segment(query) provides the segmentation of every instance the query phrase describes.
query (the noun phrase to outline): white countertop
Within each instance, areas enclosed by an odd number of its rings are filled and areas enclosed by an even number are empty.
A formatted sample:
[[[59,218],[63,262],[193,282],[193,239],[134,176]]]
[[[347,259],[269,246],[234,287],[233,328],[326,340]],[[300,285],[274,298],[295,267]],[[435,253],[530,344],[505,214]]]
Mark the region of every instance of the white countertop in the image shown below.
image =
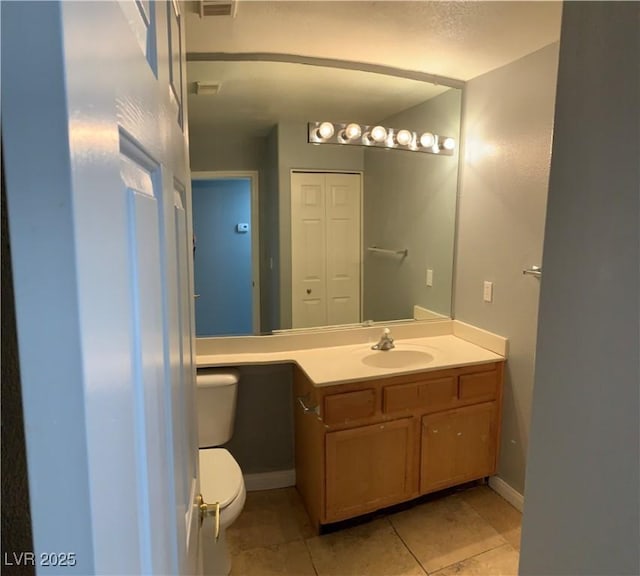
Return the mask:
[[[197,367],[256,365],[292,362],[298,364],[316,386],[325,386],[355,381],[477,364],[506,360],[506,339],[487,333],[463,324],[458,331],[452,328],[451,332],[459,332],[464,338],[453,333],[409,338],[396,338],[394,349],[387,351],[371,351],[371,341],[335,346],[322,346],[302,349],[270,350],[260,351],[251,346],[246,352],[242,350],[211,354],[197,354]],[[379,361],[392,367],[380,367],[369,364]],[[469,342],[474,339],[485,346]],[[406,354],[407,362],[398,353]],[[392,355],[378,358],[377,355]],[[489,348],[503,352],[499,354]]]

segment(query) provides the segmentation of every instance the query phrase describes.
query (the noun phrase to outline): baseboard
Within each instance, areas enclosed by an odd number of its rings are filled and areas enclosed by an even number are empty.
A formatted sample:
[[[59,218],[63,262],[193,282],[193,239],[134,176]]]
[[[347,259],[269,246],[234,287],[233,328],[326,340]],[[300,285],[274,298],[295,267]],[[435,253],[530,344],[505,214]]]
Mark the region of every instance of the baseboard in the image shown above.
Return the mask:
[[[496,492],[521,512],[523,512],[524,502],[524,496],[499,477],[497,476],[491,476],[489,479],[489,486]]]
[[[261,473],[244,474],[244,480],[246,491],[254,491],[274,489],[287,487],[295,485],[295,469]]]

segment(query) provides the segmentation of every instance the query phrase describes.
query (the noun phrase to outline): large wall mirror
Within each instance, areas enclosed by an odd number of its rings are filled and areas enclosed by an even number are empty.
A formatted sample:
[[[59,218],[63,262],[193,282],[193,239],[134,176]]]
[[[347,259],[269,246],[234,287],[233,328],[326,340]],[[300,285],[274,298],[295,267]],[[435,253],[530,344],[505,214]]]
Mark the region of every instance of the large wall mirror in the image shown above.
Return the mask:
[[[195,243],[196,332],[199,337],[259,333],[339,324],[448,317],[451,313],[451,302],[461,104],[461,89],[419,79],[315,63],[253,60],[193,55],[186,66],[190,92],[188,104]],[[452,155],[369,146],[308,142],[308,123],[319,121],[375,126],[450,136],[456,141]]]

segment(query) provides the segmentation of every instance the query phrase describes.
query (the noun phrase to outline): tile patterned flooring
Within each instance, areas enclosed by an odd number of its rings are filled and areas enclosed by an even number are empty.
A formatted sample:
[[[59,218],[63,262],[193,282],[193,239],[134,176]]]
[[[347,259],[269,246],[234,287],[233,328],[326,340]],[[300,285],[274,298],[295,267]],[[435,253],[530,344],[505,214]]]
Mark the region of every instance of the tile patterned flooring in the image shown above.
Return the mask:
[[[476,486],[440,497],[436,497],[394,513],[379,513],[360,523],[320,536],[314,534],[298,494],[294,488],[248,493],[244,510],[238,519],[226,532],[232,557],[232,576],[269,576],[273,575],[310,576],[409,576],[419,575],[440,576],[464,575],[473,576],[505,576],[517,574],[519,555],[521,514],[487,486]]]

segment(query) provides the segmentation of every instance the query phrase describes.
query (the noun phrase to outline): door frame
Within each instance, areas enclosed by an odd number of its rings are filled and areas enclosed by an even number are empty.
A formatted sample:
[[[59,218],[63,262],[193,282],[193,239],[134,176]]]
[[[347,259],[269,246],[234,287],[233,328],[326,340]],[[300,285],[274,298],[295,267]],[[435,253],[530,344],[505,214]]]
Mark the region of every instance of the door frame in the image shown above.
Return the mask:
[[[249,179],[250,183],[251,197],[251,223],[252,279],[253,283],[252,290],[252,330],[254,335],[260,335],[260,329],[260,250],[259,211],[259,171],[195,171],[191,173],[191,180],[205,181],[210,180],[245,179]]]
[[[352,174],[360,176],[360,200],[359,204],[360,220],[360,238],[359,238],[360,252],[360,323],[364,322],[364,222],[364,170],[358,170],[317,169],[294,168],[289,169],[289,189],[292,190],[291,184],[293,173],[300,173],[335,174]],[[291,208],[289,212],[290,236],[290,241],[289,258],[291,262],[290,267],[291,273],[292,263],[293,223],[293,214]],[[292,289],[293,277],[292,272],[289,278],[291,299],[290,297],[289,307],[293,317],[293,291]],[[312,330],[316,328],[305,328],[301,330]],[[291,327],[289,330],[298,330]]]

